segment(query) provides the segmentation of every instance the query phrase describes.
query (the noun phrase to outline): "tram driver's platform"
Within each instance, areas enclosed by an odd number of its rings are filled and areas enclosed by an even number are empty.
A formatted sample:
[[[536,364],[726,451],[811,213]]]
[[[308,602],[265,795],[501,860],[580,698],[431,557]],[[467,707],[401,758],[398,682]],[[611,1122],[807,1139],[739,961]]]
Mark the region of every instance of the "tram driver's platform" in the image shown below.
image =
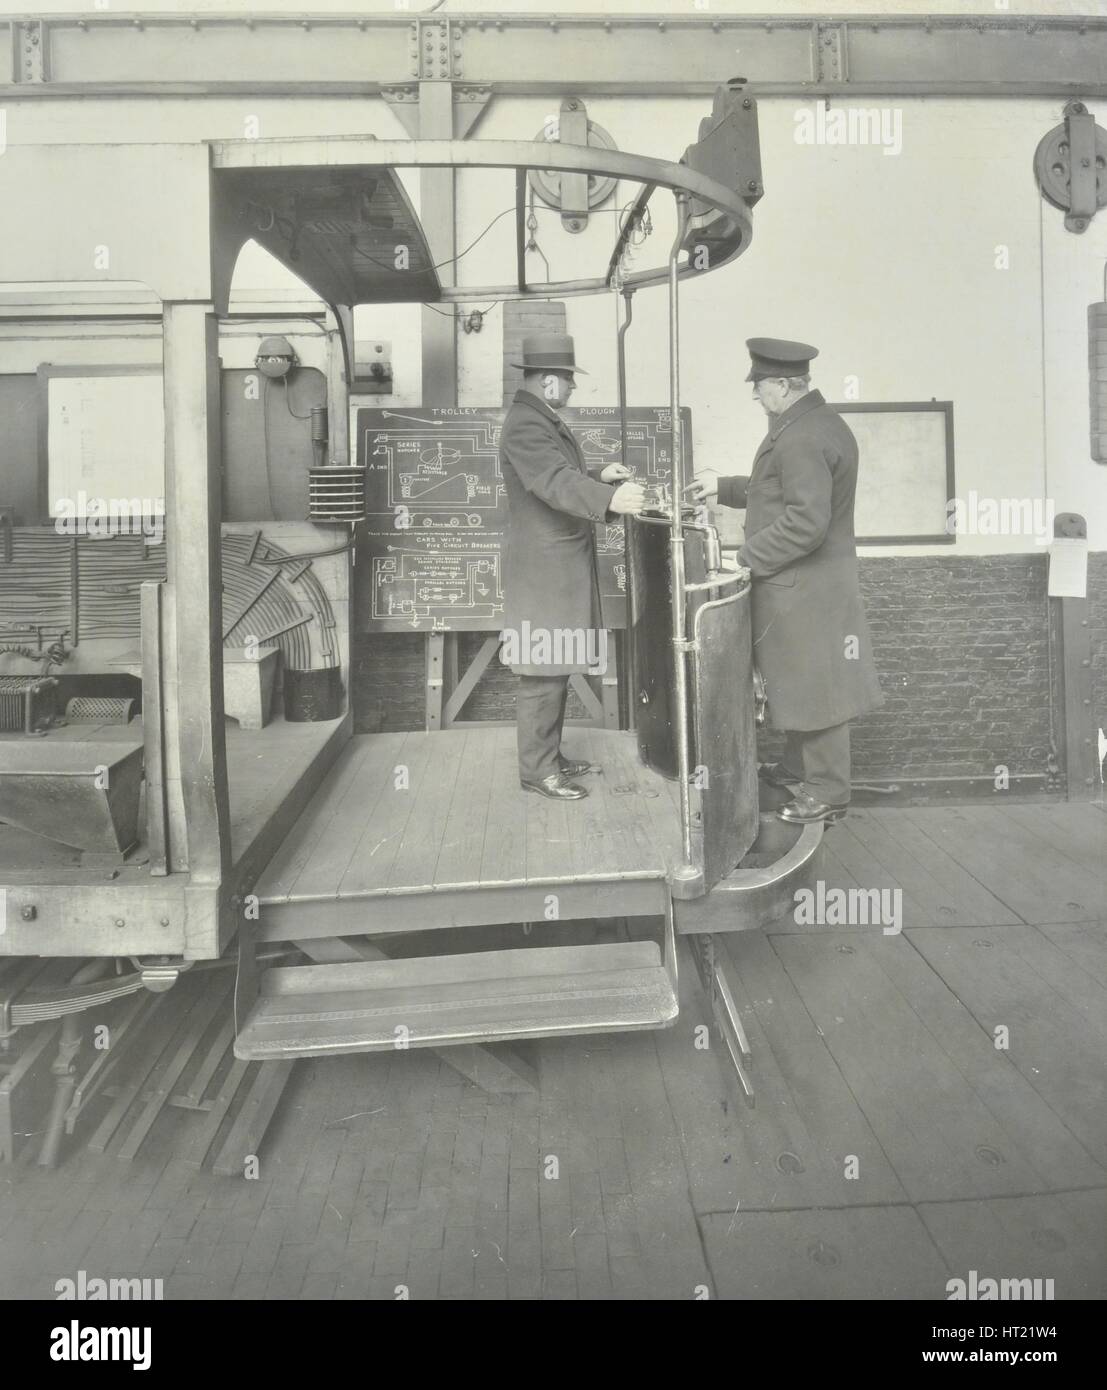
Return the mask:
[[[677,1017],[675,950],[668,873],[681,845],[675,787],[638,763],[634,735],[587,729],[566,737],[565,753],[596,765],[584,778],[590,797],[566,804],[524,792],[519,786],[514,728],[479,729],[361,736],[347,745],[259,881],[258,941],[294,940],[314,964],[265,968],[259,976],[256,1001],[241,1024],[235,1046],[238,1057],[252,1060],[391,1049],[401,1027],[406,1045],[424,1046],[664,1027]],[[465,952],[411,956],[410,936],[400,957],[371,943],[398,934],[510,924],[535,925],[505,949],[454,948]],[[573,919],[638,919],[632,940],[585,945],[574,938]],[[359,937],[354,954],[333,954],[335,938]]]
[[[677,786],[638,763],[634,734],[596,729],[570,730],[563,749],[572,759],[590,759],[600,770],[578,779],[591,795],[567,804],[524,792],[519,786],[514,727],[485,727],[471,730],[363,735],[350,740],[255,887],[261,905],[260,940],[305,939],[349,933],[375,934],[498,923],[662,915],[668,906],[667,872],[680,852]]]

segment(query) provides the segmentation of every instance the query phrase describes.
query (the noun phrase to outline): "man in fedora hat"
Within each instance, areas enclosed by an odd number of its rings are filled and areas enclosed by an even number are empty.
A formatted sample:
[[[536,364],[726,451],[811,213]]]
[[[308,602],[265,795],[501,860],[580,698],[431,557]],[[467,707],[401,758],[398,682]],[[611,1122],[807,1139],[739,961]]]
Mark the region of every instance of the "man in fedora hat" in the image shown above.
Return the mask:
[[[778,813],[791,822],[834,821],[844,815],[850,799],[849,721],[883,704],[860,593],[854,529],[854,506],[858,461],[857,440],[841,418],[810,385],[810,363],[819,350],[805,343],[756,337],[747,341],[752,366],[746,378],[770,421],[770,431],[757,450],[750,476],[698,479],[688,489],[696,498],[717,498],[721,505],[746,509],[745,541],[738,553],[739,563],[751,570],[754,658],[765,682],[771,725],[787,732],[783,762],[761,766],[760,773],[771,784],[791,790],[794,799]]]
[[[526,336],[522,345],[523,387],[515,394],[500,435],[500,461],[509,507],[503,578],[505,597],[503,660],[520,676],[516,710],[520,784],[524,790],[560,800],[578,800],[588,793],[571,779],[589,770],[589,764],[571,762],[560,749],[570,674],[593,670],[602,645],[603,625],[593,524],[641,511],[646,495],[622,463],[608,464],[590,475],[577,441],[558,413],[574,391],[575,355],[572,337],[558,333]]]

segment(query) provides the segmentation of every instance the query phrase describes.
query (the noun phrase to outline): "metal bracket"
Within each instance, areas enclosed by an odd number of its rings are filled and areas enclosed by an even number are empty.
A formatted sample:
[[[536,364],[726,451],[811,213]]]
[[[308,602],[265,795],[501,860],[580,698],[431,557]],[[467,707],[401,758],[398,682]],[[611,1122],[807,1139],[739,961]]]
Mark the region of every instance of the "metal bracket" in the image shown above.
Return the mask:
[[[584,173],[563,172],[559,174],[532,169],[529,174],[531,185],[537,195],[550,206],[560,208],[562,224],[566,231],[578,233],[587,228],[590,210],[600,205],[613,194],[617,180]],[[607,131],[589,119],[584,99],[569,97],[562,100],[555,133],[551,133],[549,121],[535,139],[562,144],[616,150],[617,146]]]
[[[47,54],[48,30],[46,24],[41,21],[25,20],[13,23],[11,28],[13,49],[12,56],[13,79],[16,83],[39,84],[47,82],[49,77]]]
[[[1071,101],[1064,107],[1064,123],[1050,130],[1039,143],[1034,156],[1034,171],[1042,196],[1053,206],[1065,212],[1065,229],[1075,233],[1083,233],[1099,208],[1107,206],[1107,132],[1099,128],[1083,102]]]
[[[492,96],[492,88],[487,85],[455,86],[453,90],[454,138],[463,139],[468,136],[487,106]],[[410,138],[420,139],[419,89],[416,84],[382,88],[381,95],[402,125]]]
[[[381,95],[401,124],[410,138],[417,139],[419,135],[419,93],[416,85],[382,88]]]
[[[845,84],[848,80],[848,68],[845,26],[839,23],[816,23],[812,30],[812,41],[813,47],[812,60],[813,78],[816,83],[839,82]]]
[[[455,138],[462,139],[467,137],[485,110],[492,96],[492,88],[488,84],[479,86],[455,86],[453,93]]]
[[[744,1100],[749,1108],[755,1108],[755,1092],[747,1068],[752,1061],[751,1049],[735,1002],[724,973],[715,941],[711,934],[690,938],[702,987],[710,1005],[715,1024],[730,1060]]]
[[[36,957],[31,959],[15,960],[9,971],[0,982],[0,1037],[10,1036],[16,1026],[12,1017],[12,1005],[23,989],[39,974],[45,969],[46,962]]]
[[[141,970],[141,977],[142,987],[152,993],[158,994],[166,992],[176,984],[184,967],[191,962],[184,963],[144,965]]]
[[[411,74],[422,80],[449,80],[461,76],[462,41],[460,28],[448,18],[418,19],[410,25],[409,54],[412,60]]]

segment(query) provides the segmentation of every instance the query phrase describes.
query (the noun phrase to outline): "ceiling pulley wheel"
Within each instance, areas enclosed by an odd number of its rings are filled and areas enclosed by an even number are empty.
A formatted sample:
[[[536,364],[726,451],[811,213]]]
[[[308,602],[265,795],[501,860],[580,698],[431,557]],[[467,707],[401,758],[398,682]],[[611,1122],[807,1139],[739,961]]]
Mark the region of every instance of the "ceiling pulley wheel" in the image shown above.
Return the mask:
[[[529,172],[530,184],[537,196],[550,206],[561,210],[563,227],[570,232],[583,231],[587,225],[589,211],[599,206],[613,194],[617,183],[616,178],[591,174],[565,174],[531,168]],[[581,145],[615,151],[618,147],[612,137],[602,126],[588,118],[584,101],[574,98],[563,101],[557,120],[551,118],[534,138],[538,141]]]
[[[1082,102],[1071,102],[1065,108],[1065,121],[1048,132],[1038,144],[1034,157],[1034,171],[1042,196],[1054,207],[1066,213],[1065,224],[1070,231],[1083,232],[1098,208],[1107,207],[1107,132],[1098,126]]]

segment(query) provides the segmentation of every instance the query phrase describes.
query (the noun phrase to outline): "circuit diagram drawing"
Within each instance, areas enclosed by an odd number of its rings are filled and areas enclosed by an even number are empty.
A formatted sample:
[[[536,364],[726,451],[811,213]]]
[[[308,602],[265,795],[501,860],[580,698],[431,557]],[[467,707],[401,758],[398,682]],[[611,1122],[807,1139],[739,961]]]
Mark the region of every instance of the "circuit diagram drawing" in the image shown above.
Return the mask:
[[[360,535],[355,575],[368,631],[495,631],[505,612],[500,559],[510,520],[498,452],[504,411],[497,407],[359,408],[356,421],[357,463],[366,469],[367,518]],[[625,460],[635,477],[650,483],[667,483],[671,470],[671,413],[665,408],[631,407],[626,414]],[[624,459],[624,439],[618,410],[606,407],[569,408],[562,414],[580,445],[589,470]],[[606,621],[617,627],[625,621],[626,578],[624,526],[613,520],[596,526],[597,560]],[[686,446],[691,442],[690,414],[683,413]]]
[[[374,555],[372,586],[373,618],[377,620],[397,620],[416,628],[425,626],[437,616],[461,616],[494,629],[504,607],[499,575],[499,553],[493,549],[483,552],[465,549],[437,551],[405,548],[401,543],[388,547],[388,553]]]
[[[463,425],[456,422],[423,420],[423,429],[413,435],[410,422],[397,421],[393,428],[366,429],[363,446],[369,494],[386,513],[406,512],[415,528],[479,529],[502,507],[503,483],[498,459],[499,427],[486,420]]]

